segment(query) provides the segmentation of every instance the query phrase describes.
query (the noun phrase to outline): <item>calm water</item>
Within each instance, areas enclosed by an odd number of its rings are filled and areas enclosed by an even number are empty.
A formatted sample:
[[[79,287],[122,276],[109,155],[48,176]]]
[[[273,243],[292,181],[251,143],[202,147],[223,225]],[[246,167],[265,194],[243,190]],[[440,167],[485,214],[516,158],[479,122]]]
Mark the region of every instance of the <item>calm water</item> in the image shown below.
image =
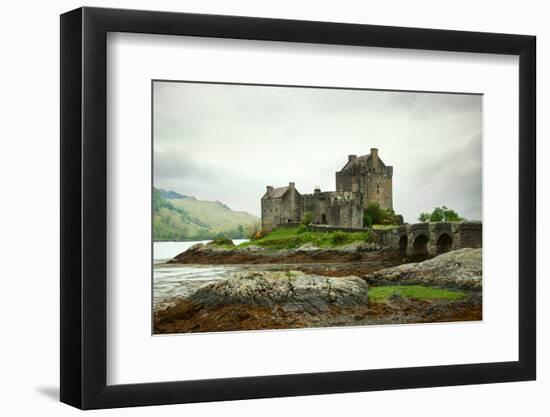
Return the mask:
[[[153,248],[154,267],[153,282],[153,300],[155,309],[165,307],[171,305],[176,298],[188,295],[204,285],[229,277],[231,273],[243,269],[243,266],[235,265],[228,266],[206,265],[175,265],[165,264],[166,261],[183,252],[196,243],[205,243],[209,241],[192,241],[188,242],[155,242]],[[237,244],[248,241],[246,239],[236,240],[233,242]]]

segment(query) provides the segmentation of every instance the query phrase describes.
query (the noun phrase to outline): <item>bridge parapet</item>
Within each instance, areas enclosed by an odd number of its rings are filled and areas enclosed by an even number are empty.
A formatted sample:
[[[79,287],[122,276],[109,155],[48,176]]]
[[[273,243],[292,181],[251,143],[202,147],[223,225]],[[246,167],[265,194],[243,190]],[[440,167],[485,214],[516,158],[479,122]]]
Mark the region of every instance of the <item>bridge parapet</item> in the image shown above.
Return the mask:
[[[380,244],[401,251],[406,255],[419,255],[423,254],[436,255],[448,251],[468,247],[477,248],[482,247],[482,226],[481,222],[462,222],[458,223],[450,222],[435,222],[427,223],[407,224],[391,229],[375,231],[379,237]]]

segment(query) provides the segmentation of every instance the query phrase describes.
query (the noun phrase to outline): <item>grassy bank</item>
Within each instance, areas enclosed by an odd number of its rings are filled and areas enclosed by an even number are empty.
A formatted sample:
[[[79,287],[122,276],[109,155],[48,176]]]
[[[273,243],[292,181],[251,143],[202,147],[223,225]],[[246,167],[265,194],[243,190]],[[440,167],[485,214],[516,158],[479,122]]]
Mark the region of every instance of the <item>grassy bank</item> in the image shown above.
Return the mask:
[[[377,302],[386,302],[394,293],[406,298],[413,298],[421,300],[458,300],[467,297],[465,293],[459,291],[455,291],[439,288],[416,285],[399,285],[395,286],[390,286],[370,287],[368,295],[370,301]]]
[[[371,231],[353,232],[331,231],[333,232],[313,231],[309,230],[306,226],[291,228],[282,228],[276,229],[261,238],[241,244],[237,247],[244,247],[254,245],[271,249],[294,249],[308,243],[320,248],[338,247],[357,242],[375,242],[375,236]]]

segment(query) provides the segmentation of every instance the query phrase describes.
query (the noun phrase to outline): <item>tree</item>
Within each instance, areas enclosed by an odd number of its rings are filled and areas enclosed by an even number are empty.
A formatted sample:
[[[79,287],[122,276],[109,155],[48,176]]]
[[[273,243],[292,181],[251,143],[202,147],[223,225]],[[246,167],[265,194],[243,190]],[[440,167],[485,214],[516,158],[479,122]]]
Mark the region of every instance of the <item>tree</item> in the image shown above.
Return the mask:
[[[419,215],[418,219],[419,221],[424,222],[428,222],[430,221],[431,213],[423,212]]]
[[[382,210],[377,202],[373,202],[368,205],[366,211],[365,209],[365,214],[371,218],[372,219],[372,223],[370,224],[381,224],[385,217],[385,213],[383,209]]]
[[[435,207],[431,213],[423,212],[419,215],[418,220],[422,222],[456,222],[464,220],[456,211],[445,206]]]
[[[369,227],[373,225],[398,225],[403,223],[403,216],[395,214],[394,210],[390,209],[385,209],[381,208],[377,202],[370,202],[363,214],[363,227]]]
[[[313,221],[313,213],[310,211],[306,211],[301,222],[302,225],[307,226]]]
[[[371,216],[365,211],[363,217],[363,227],[371,227],[373,223],[373,220]]]

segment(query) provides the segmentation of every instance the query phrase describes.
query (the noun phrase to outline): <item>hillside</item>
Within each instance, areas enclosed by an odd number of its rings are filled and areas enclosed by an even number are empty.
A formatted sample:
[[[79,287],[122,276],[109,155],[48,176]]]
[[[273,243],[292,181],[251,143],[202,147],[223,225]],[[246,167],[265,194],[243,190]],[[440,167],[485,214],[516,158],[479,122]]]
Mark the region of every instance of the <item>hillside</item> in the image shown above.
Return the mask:
[[[176,192],[172,191],[167,191],[162,189],[158,189],[159,193],[160,191],[160,196],[165,199],[181,199],[186,198],[189,196],[182,195]]]
[[[220,236],[224,236],[236,239],[245,237],[248,230],[260,220],[249,213],[234,211],[220,202],[198,200],[194,197],[186,196],[171,191],[167,191],[155,188],[153,198],[153,240],[158,241],[171,241],[208,239]],[[176,198],[168,198],[164,196],[172,196]]]

